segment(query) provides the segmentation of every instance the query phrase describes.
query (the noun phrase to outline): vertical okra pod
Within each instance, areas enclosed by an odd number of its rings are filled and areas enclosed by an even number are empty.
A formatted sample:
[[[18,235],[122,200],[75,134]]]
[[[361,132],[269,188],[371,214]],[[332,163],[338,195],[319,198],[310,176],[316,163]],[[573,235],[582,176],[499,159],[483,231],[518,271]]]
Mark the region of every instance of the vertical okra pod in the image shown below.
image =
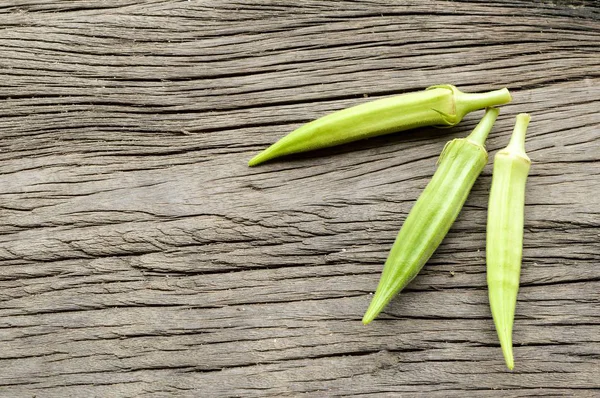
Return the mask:
[[[499,113],[498,109],[490,108],[470,135],[464,139],[456,139],[447,143],[440,156],[437,170],[411,210],[402,227],[391,249],[374,296],[363,318],[363,323],[368,324],[380,313],[390,300],[406,286],[419,272],[440,244],[458,215],[474,183],[486,164],[488,156],[484,146],[487,137]]]
[[[512,331],[519,284],[522,255],[525,186],[531,162],[525,151],[524,145],[526,130],[531,117],[527,114],[519,114],[516,119],[516,123],[513,134],[507,147],[496,154],[494,162],[492,182],[489,200],[487,230],[486,254],[488,291],[491,311],[507,367],[512,370],[514,366],[512,347]]]
[[[363,139],[424,126],[453,126],[460,122],[465,115],[475,110],[504,104],[511,101],[511,96],[507,88],[481,93],[464,93],[451,85],[438,85],[419,92],[409,93],[373,101],[332,113],[302,126],[281,139],[250,160],[248,166],[254,166],[277,157],[346,143]]]

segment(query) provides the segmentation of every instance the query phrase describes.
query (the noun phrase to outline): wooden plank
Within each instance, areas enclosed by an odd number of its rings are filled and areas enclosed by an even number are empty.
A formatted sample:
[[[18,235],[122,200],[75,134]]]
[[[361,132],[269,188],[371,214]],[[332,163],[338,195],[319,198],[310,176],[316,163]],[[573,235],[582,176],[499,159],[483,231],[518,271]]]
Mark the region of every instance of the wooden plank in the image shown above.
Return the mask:
[[[0,0],[0,87],[0,395],[13,397],[120,396],[435,396],[596,396],[600,387],[600,246],[600,167],[598,151],[600,140],[600,10],[595,2],[447,1],[305,1],[63,1],[25,0],[18,3]],[[515,372],[506,372],[488,307],[485,273],[485,224],[491,165],[482,173],[453,229],[423,271],[377,321],[366,327],[360,323],[389,249],[407,213],[435,169],[435,161],[446,141],[467,134],[482,114],[478,111],[452,129],[421,129],[296,156],[250,169],[245,163],[255,153],[304,122],[354,104],[443,82],[454,83],[467,92],[509,86],[515,100],[503,110],[487,144],[491,156],[505,145],[517,112],[533,114],[527,145],[533,164],[527,190],[523,272],[515,325]]]

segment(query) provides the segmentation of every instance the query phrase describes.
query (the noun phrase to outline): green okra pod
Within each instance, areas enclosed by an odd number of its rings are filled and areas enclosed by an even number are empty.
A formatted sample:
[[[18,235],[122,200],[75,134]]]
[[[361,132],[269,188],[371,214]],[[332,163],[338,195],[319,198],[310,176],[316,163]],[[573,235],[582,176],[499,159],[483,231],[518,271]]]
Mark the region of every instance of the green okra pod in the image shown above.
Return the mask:
[[[419,272],[440,244],[458,215],[474,183],[486,164],[488,156],[484,146],[487,137],[499,113],[498,109],[490,108],[470,135],[464,139],[456,139],[447,143],[440,156],[437,170],[411,210],[402,227],[391,249],[374,296],[362,320],[364,324],[368,324],[380,313],[390,300],[404,288]]]
[[[519,114],[516,119],[516,124],[508,146],[496,154],[494,161],[492,184],[490,192],[488,212],[486,247],[487,279],[490,307],[507,367],[512,370],[514,366],[512,343],[512,331],[519,284],[522,255],[525,186],[531,162],[525,151],[524,145],[526,130],[531,117],[527,114]]]
[[[481,93],[463,93],[452,85],[436,85],[425,90],[391,97],[373,101],[332,113],[302,126],[281,139],[249,161],[249,166],[254,166],[277,157],[346,143],[363,139],[424,126],[453,126],[460,122],[465,115],[475,110],[504,104],[511,101],[511,96],[507,88]]]

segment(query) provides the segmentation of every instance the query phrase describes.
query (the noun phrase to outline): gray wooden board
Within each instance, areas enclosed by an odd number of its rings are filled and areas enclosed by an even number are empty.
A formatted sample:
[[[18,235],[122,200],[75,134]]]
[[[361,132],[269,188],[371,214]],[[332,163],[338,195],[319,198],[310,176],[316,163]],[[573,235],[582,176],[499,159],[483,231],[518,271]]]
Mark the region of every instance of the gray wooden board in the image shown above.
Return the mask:
[[[5,0],[0,2],[0,397],[326,396],[599,396],[600,390],[600,10],[597,2],[569,1],[274,1]],[[448,236],[415,281],[369,327],[360,324],[389,249],[410,208],[434,171],[436,159],[447,140],[468,134],[483,113],[475,112],[453,129],[425,128],[292,157],[249,169],[245,163],[253,155],[303,123],[323,115],[374,98],[421,89],[435,83],[453,83],[468,92],[510,87],[515,101],[504,107],[487,144],[491,156],[506,144],[517,112],[533,114],[526,145],[533,163],[527,189],[523,269],[514,331],[516,370],[506,371],[489,311],[485,275],[485,225],[492,164],[487,166]]]

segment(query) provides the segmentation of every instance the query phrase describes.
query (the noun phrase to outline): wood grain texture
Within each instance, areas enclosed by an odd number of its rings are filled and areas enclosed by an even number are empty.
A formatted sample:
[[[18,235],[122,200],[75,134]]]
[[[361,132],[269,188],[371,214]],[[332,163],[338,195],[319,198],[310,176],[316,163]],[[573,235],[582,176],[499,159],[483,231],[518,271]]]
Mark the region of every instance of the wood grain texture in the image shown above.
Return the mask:
[[[0,397],[394,396],[461,397],[599,396],[600,389],[600,9],[594,1],[323,1],[259,1],[21,0],[0,3]],[[380,318],[366,328],[360,322],[392,242],[416,198],[434,172],[436,159],[446,141],[469,133],[482,113],[473,113],[454,129],[420,129],[288,158],[250,169],[245,164],[252,155],[303,123],[328,113],[373,98],[420,89],[436,83],[452,83],[467,92],[509,86],[515,100],[503,109],[487,145],[491,155],[506,145],[517,112],[533,114],[526,146],[533,163],[527,189],[522,284],[515,323],[515,372],[506,372],[488,306],[485,276],[485,227],[491,163],[480,177],[454,227],[424,270]]]

